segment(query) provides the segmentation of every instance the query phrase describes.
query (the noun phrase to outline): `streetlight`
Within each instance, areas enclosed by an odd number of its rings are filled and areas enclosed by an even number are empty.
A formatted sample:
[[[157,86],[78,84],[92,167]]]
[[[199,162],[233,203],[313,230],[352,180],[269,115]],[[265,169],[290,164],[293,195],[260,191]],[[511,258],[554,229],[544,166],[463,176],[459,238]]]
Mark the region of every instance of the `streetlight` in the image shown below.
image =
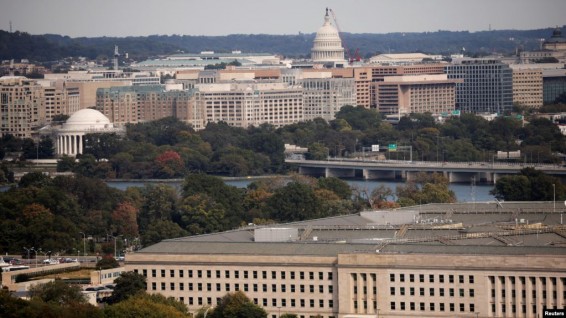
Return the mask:
[[[34,249],[33,248],[33,247],[30,249],[29,249],[25,247],[22,248],[27,252],[28,265],[30,261],[30,250]]]
[[[553,214],[556,213],[556,184],[553,183],[552,186],[552,212]]]
[[[35,248],[33,246],[30,250],[34,252],[35,254],[35,267],[37,267],[37,250],[33,249]]]
[[[83,262],[86,256],[86,234],[83,232],[78,232],[83,235]]]

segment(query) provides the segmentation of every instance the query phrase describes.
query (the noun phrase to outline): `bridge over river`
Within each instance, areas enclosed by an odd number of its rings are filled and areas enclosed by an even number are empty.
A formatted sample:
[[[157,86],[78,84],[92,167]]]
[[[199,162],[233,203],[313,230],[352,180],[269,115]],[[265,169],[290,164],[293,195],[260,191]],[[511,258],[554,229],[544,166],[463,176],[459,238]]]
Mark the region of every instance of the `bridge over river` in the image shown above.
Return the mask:
[[[298,166],[300,174],[320,177],[359,178],[371,180],[412,180],[419,172],[440,173],[446,176],[451,183],[469,183],[472,179],[479,183],[495,183],[500,176],[518,174],[522,168],[530,167],[566,181],[566,167],[558,165],[546,164],[494,162],[442,162],[387,160],[365,160],[334,158],[322,161],[298,159],[285,159],[286,164]]]

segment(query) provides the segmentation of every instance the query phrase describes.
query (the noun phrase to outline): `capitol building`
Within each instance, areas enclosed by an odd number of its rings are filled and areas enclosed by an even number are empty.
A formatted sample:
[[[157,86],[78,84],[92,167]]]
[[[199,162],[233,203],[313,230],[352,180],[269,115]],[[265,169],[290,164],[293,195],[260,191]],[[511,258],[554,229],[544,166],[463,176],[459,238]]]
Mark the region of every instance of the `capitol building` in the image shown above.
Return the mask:
[[[324,23],[317,32],[311,52],[312,61],[316,63],[331,64],[334,66],[342,66],[346,64],[346,61],[344,57],[344,50],[339,33],[336,27],[334,27],[330,21],[329,10],[327,7],[324,19]]]

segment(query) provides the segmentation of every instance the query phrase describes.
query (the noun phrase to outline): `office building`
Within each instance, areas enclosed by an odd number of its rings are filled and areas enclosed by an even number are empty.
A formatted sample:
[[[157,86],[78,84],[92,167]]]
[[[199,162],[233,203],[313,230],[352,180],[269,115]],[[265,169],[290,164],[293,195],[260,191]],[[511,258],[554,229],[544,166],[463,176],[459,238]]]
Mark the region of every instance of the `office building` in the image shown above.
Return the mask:
[[[197,85],[195,95],[197,107],[201,109],[205,123],[222,121],[232,126],[241,127],[257,126],[266,123],[279,127],[304,120],[303,97],[303,89],[283,83],[255,83],[230,83]]]
[[[5,76],[0,78],[0,115],[1,119],[0,130],[2,135],[10,134],[20,138],[29,138],[36,137],[38,130],[43,126],[49,124],[55,115],[69,115],[78,110],[79,110],[80,96],[78,89],[55,85],[49,81],[29,79],[19,76]]]
[[[463,83],[458,83],[456,87],[456,108],[464,112],[477,113],[487,112],[492,113],[501,113],[512,110],[513,104],[512,71],[508,65],[493,59],[467,59],[454,60],[452,64],[445,66],[445,71],[449,79],[462,79]]]
[[[562,95],[566,93],[566,69],[551,69],[547,70],[543,70],[543,103],[548,104],[554,103],[557,98]]]
[[[19,76],[5,76],[0,78],[0,131],[2,136],[9,134],[19,138],[31,138],[33,132],[40,126],[41,120],[41,108],[43,96],[43,89],[36,81]]]
[[[378,317],[382,318],[405,317],[542,317],[543,308],[564,308],[566,301],[566,231],[560,223],[562,210],[553,212],[553,202],[529,202],[435,204],[385,211],[368,211],[350,215],[270,226],[252,226],[226,232],[165,240],[127,255],[125,268],[147,277],[147,291],[172,297],[186,304],[192,314],[204,307],[216,307],[227,292],[243,291],[252,301],[265,309],[269,318],[276,318],[285,313],[295,314],[300,318],[319,317],[328,318]]]
[[[414,113],[425,113],[438,114],[452,112],[455,108],[455,93],[457,83],[462,83],[462,80],[447,79],[447,75],[437,75],[414,75],[386,76],[383,81],[372,83],[374,87],[376,107],[380,113],[387,114],[397,114],[402,115]]]
[[[531,68],[532,64],[513,64],[509,66],[512,68],[513,82],[513,103],[529,109],[537,109],[543,106],[543,70],[539,68]]]

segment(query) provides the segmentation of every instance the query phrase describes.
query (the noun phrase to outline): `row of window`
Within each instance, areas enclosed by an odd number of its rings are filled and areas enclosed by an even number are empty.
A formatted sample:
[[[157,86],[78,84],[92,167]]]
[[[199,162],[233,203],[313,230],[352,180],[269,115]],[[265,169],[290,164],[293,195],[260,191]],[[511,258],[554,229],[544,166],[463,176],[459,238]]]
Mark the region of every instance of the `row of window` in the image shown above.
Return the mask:
[[[417,279],[421,284],[426,282],[430,283],[435,283],[437,279],[438,283],[445,283],[445,275],[448,279],[448,283],[455,283],[456,275],[449,274],[451,275],[437,274],[439,275],[431,274],[427,275],[423,274],[410,274],[406,275],[405,273],[400,274],[390,273],[390,282],[396,282],[397,279],[400,282],[405,282],[407,278],[409,282],[415,282]],[[462,284],[465,283],[466,278],[465,275],[457,275],[458,283]],[[468,275],[468,284],[474,284],[474,275]],[[424,279],[428,279],[427,281]]]
[[[445,303],[428,303],[428,309],[427,307],[427,303],[423,302],[415,303],[417,302],[390,302],[390,309],[393,311],[398,310],[403,311],[407,310],[414,311],[418,310],[421,311],[438,311],[442,312],[446,311],[455,312],[457,307],[455,303],[448,303],[447,307]],[[466,304],[460,303],[458,307],[460,312],[466,312]],[[472,313],[475,312],[475,304],[471,303],[468,307],[468,311]]]
[[[333,280],[333,272],[309,272],[301,271],[297,272],[293,271],[288,272],[286,271],[255,271],[242,270],[244,271],[236,270],[231,271],[229,270],[191,270],[193,269],[185,270],[181,269],[177,270],[171,269],[170,270],[160,269],[160,277],[168,277],[172,278],[176,277],[176,272],[179,278],[183,278],[186,272],[188,278],[202,278],[206,276],[206,278],[212,278],[214,273],[215,278],[231,278],[231,277],[239,279],[241,275],[244,279],[254,278],[252,279],[268,279],[268,275],[272,279],[293,279],[297,279],[304,280],[308,278],[310,280],[315,280],[315,278],[319,280]],[[157,277],[157,269],[151,269],[151,277]],[[143,276],[147,277],[147,269],[143,269],[142,274]],[[137,268],[134,272],[138,272]]]
[[[547,297],[547,290],[543,289],[541,292],[542,299],[546,299]],[[503,288],[500,293],[500,297],[502,298],[506,298],[507,297],[505,288],[504,290]],[[557,299],[558,295],[558,291],[554,290],[552,292],[552,299]],[[524,290],[521,290],[521,298],[524,299],[526,298],[526,290],[522,289]],[[495,289],[491,289],[491,298],[495,298],[496,296],[496,291]],[[516,298],[516,290],[514,289],[512,290],[511,291],[511,298]],[[536,290],[532,290],[532,298],[535,299],[537,298],[537,292]],[[563,299],[566,299],[566,291],[563,291],[563,296],[562,294]]]
[[[223,291],[228,292],[232,290],[232,285],[234,291],[239,291],[241,286],[243,287],[243,291],[246,292],[250,291],[250,284],[245,283],[240,285],[239,283],[224,283],[224,290],[221,283],[193,283],[191,282],[186,284],[188,290],[191,291],[197,290],[198,291],[202,291],[206,288],[206,291],[213,291],[213,286],[215,287],[215,291]],[[298,292],[303,293],[307,293],[307,286],[309,294],[317,292],[321,294],[326,292],[329,294],[333,294],[333,285],[327,285],[318,285],[318,288],[315,288],[315,285],[302,285],[289,284],[289,291],[292,293]],[[261,292],[278,292],[278,290],[283,293],[287,292],[287,285],[283,284],[279,285],[275,284],[267,285],[269,284],[261,284]],[[169,282],[169,290],[173,291],[178,287],[181,292],[185,290],[185,282]],[[252,290],[254,292],[259,292],[260,284],[251,284]],[[167,282],[161,282],[160,284],[161,290],[166,290]],[[157,282],[151,282],[152,290],[157,290]]]
[[[333,300],[326,301],[321,299],[317,302],[313,299],[288,299],[280,299],[272,298],[270,303],[268,298],[262,298],[260,304],[260,299],[254,297],[253,300],[254,304],[263,306],[264,308],[269,306],[277,308],[282,307],[287,307],[316,308],[314,307],[323,308],[333,308]],[[211,297],[188,297],[188,306],[195,305],[201,306],[204,305],[208,305],[212,306],[220,304],[222,298],[218,297],[214,299]],[[185,302],[185,297],[181,297],[178,299],[182,302]]]
[[[455,288],[448,288],[448,297],[455,297]],[[459,288],[458,293],[459,297],[466,297],[466,293],[464,288]],[[428,296],[436,296],[435,288],[428,288]],[[443,297],[445,296],[445,288],[438,288],[438,296]],[[404,296],[406,295],[406,291],[405,287],[399,287],[399,295]],[[415,296],[415,288],[410,286],[408,296]],[[475,289],[468,289],[468,296],[473,298],[475,295]],[[390,295],[396,295],[396,287],[390,287]],[[419,288],[419,296],[425,296],[425,288]]]

